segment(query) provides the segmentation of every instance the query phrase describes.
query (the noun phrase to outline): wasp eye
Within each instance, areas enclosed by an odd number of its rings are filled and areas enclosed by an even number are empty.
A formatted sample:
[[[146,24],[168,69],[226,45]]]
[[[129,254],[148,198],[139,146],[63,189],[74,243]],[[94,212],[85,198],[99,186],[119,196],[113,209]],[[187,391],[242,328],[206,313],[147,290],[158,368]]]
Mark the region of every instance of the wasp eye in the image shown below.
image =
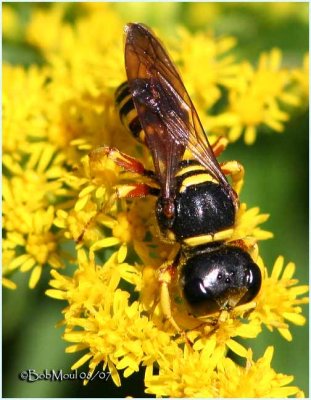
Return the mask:
[[[181,275],[181,289],[190,311],[193,315],[200,316],[211,314],[220,310],[227,306],[231,307],[251,301],[257,294],[261,286],[261,273],[259,267],[254,263],[249,254],[239,248],[226,246],[213,250],[206,250],[188,258],[182,268]]]
[[[261,273],[259,268],[255,263],[251,263],[248,267],[248,268],[245,274],[245,282],[244,280],[245,285],[248,289],[244,296],[241,299],[238,304],[240,305],[249,302],[255,298],[255,297],[258,293],[260,289],[262,280]]]

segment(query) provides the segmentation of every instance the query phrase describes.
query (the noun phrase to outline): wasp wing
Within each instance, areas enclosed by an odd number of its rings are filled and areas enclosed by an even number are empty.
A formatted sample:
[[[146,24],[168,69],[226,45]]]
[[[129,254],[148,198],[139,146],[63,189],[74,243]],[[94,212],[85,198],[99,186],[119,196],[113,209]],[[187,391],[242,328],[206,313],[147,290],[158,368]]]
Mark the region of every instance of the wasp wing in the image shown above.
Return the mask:
[[[165,92],[158,77],[159,75],[157,71],[161,71],[173,85],[179,84],[179,80],[175,70],[162,47],[149,30],[140,24],[128,24],[126,28],[125,57],[125,63],[129,86],[138,115],[140,122],[145,133],[145,140],[146,144],[150,150],[152,156],[156,174],[162,191],[162,196],[167,199],[173,197],[176,189],[175,184],[175,175],[178,169],[178,165],[185,150],[185,143],[180,143],[171,135],[163,118],[163,113],[169,113],[177,107],[176,111],[181,119],[188,116],[180,112],[178,104],[173,94]]]
[[[186,148],[190,150],[195,158],[202,164],[217,181],[225,187],[235,201],[235,196],[233,190],[227,181],[216,159],[192,102],[177,71],[163,47],[159,41],[148,28],[141,24],[128,24],[126,27],[125,62],[129,85],[138,115],[146,136],[146,143],[151,151],[156,171],[164,196],[168,199],[175,188],[175,174],[178,168],[178,164],[181,159]]]
[[[237,197],[222,171],[210,145],[197,113],[189,96],[185,88],[184,87],[183,100],[179,96],[180,102],[179,106],[188,112],[188,118],[181,118],[173,109],[169,115],[163,115],[163,121],[169,131],[176,141],[185,145],[191,152],[193,156],[200,164],[204,166],[209,173],[224,187],[232,198],[235,204],[237,199]],[[170,90],[170,83],[166,81],[164,77],[161,76],[162,86]]]

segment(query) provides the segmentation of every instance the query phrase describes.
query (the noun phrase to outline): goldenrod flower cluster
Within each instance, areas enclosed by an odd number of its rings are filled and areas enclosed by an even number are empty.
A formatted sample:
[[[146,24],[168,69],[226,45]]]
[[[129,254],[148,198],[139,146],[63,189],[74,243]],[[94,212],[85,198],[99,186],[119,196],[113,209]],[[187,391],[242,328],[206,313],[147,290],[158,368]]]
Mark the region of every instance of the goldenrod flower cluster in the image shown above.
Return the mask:
[[[66,20],[66,4],[55,3],[48,9],[34,10],[24,32],[26,42],[40,49],[46,61],[44,67],[3,65],[3,263],[3,285],[15,289],[14,275],[17,271],[29,273],[29,287],[34,289],[44,268],[51,268],[52,280],[47,295],[67,302],[63,313],[64,339],[70,343],[66,352],[81,352],[73,370],[87,362],[91,373],[98,367],[109,370],[116,385],[121,385],[120,373],[126,378],[144,366],[146,392],[161,397],[271,397],[304,396],[297,387],[288,385],[294,378],[275,372],[271,366],[273,350],[270,346],[260,359],[254,361],[251,350],[239,344],[239,338],[256,338],[265,325],[269,330],[277,329],[285,339],[291,340],[290,323],[304,325],[301,305],[307,303],[307,286],[299,286],[294,277],[294,263],[285,264],[282,257],[277,258],[270,275],[261,257],[253,250],[263,274],[263,286],[255,302],[236,308],[215,326],[213,319],[202,324],[186,313],[182,303],[172,301],[175,320],[187,331],[187,336],[179,336],[163,317],[159,303],[159,284],[157,276],[159,266],[168,259],[173,246],[160,241],[153,212],[154,200],[150,198],[132,200],[116,199],[116,188],[137,181],[137,176],[123,170],[105,157],[88,157],[89,151],[101,145],[115,146],[125,153],[136,156],[151,168],[150,154],[132,139],[120,122],[114,103],[114,91],[125,79],[123,56],[122,33],[124,23],[107,4],[80,4],[81,16],[72,24]],[[303,67],[290,70],[283,68],[281,50],[275,49],[260,55],[256,67],[247,61],[239,62],[234,57],[235,38],[216,38],[205,33],[192,34],[180,27],[178,41],[171,41],[169,48],[175,59],[212,142],[220,135],[233,142],[243,135],[247,144],[253,143],[261,126],[265,125],[275,132],[281,132],[290,116],[288,111],[303,104],[307,98],[308,57],[304,59]],[[254,242],[271,238],[272,234],[259,227],[268,217],[255,207],[249,208],[241,203],[232,239],[248,239]],[[19,20],[13,9],[3,6],[4,36],[13,37]],[[223,96],[220,86],[226,92],[227,102],[216,116],[208,112]],[[229,349],[245,360],[238,366],[228,356]],[[60,270],[70,263],[77,266],[71,277]],[[74,250],[69,253],[67,243],[75,243]]]

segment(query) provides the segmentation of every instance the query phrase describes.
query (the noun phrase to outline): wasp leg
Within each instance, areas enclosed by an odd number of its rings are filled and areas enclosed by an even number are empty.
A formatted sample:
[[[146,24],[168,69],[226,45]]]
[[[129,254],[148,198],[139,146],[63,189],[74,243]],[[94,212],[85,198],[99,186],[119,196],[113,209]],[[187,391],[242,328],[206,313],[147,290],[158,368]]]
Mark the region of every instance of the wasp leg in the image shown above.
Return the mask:
[[[172,315],[171,308],[171,303],[169,290],[169,286],[176,271],[176,262],[166,262],[161,268],[159,272],[159,277],[158,277],[160,284],[160,302],[162,311],[166,320],[168,320],[178,333],[182,333],[183,332],[174,319]]]
[[[214,234],[202,235],[188,238],[183,241],[186,245],[190,247],[197,246],[214,242],[219,241],[229,240],[232,236],[234,229],[232,228],[224,230],[218,232]]]
[[[232,186],[236,193],[239,194],[243,185],[244,181],[244,167],[237,161],[229,161],[221,163],[221,168],[224,174],[226,175],[230,175],[232,179]]]
[[[159,189],[152,187],[145,183],[133,183],[129,184],[115,185],[115,193],[111,196],[109,200],[102,209],[98,211],[98,213],[107,212],[118,199],[122,199],[141,198],[145,197],[149,195],[159,196],[160,192]]]
[[[162,267],[160,268],[158,278],[160,285],[160,301],[161,309],[165,319],[168,320],[177,333],[181,335],[186,344],[191,348],[193,344],[188,337],[186,332],[182,329],[179,326],[172,315],[171,302],[169,287],[173,278],[176,273],[177,266],[179,261],[180,254],[179,252],[173,261],[164,263]]]
[[[212,146],[213,154],[214,152],[215,157],[218,157],[226,148],[229,142],[228,139],[222,136],[220,136]]]
[[[106,146],[102,146],[95,149],[89,153],[90,163],[95,162],[105,157],[107,157],[119,166],[130,172],[136,173],[142,176],[148,177],[156,181],[155,176],[153,171],[147,170],[144,168],[143,164],[134,158],[127,155],[119,151],[118,149]],[[102,207],[95,214],[86,224],[81,233],[75,241],[76,243],[80,243],[83,239],[85,232],[94,220],[102,213],[108,210],[117,199],[124,198],[140,198],[149,195],[159,196],[159,189],[152,187],[145,183],[134,183],[132,184],[127,184],[116,186],[116,190],[114,195],[110,197],[109,201]]]
[[[136,173],[143,176],[149,177],[155,180],[154,172],[144,168],[143,164],[134,158],[129,156],[115,148],[106,146],[102,146],[97,148],[89,153],[90,161],[96,160],[105,157],[107,157],[119,166],[125,169],[126,171]]]
[[[116,198],[115,200],[122,198],[140,198],[145,197],[148,195],[152,195],[157,196],[160,194],[160,190],[156,188],[152,187],[147,184],[143,183],[135,183],[131,184],[127,184],[121,185],[116,186]]]

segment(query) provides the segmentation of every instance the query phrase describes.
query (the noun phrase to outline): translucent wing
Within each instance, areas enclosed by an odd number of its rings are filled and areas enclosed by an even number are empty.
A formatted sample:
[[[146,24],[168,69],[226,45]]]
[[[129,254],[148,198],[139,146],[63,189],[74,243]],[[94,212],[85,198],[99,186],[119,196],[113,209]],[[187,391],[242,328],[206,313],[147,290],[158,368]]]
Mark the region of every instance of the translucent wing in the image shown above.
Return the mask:
[[[128,24],[126,27],[125,62],[129,85],[138,114],[141,123],[146,135],[146,142],[151,152],[161,187],[163,191],[162,195],[168,198],[175,188],[175,175],[180,160],[186,148],[190,150],[199,163],[203,165],[214,178],[227,189],[228,193],[235,202],[236,198],[233,190],[227,181],[212,150],[193,104],[177,71],[163,47],[159,41],[148,28],[141,24]]]

